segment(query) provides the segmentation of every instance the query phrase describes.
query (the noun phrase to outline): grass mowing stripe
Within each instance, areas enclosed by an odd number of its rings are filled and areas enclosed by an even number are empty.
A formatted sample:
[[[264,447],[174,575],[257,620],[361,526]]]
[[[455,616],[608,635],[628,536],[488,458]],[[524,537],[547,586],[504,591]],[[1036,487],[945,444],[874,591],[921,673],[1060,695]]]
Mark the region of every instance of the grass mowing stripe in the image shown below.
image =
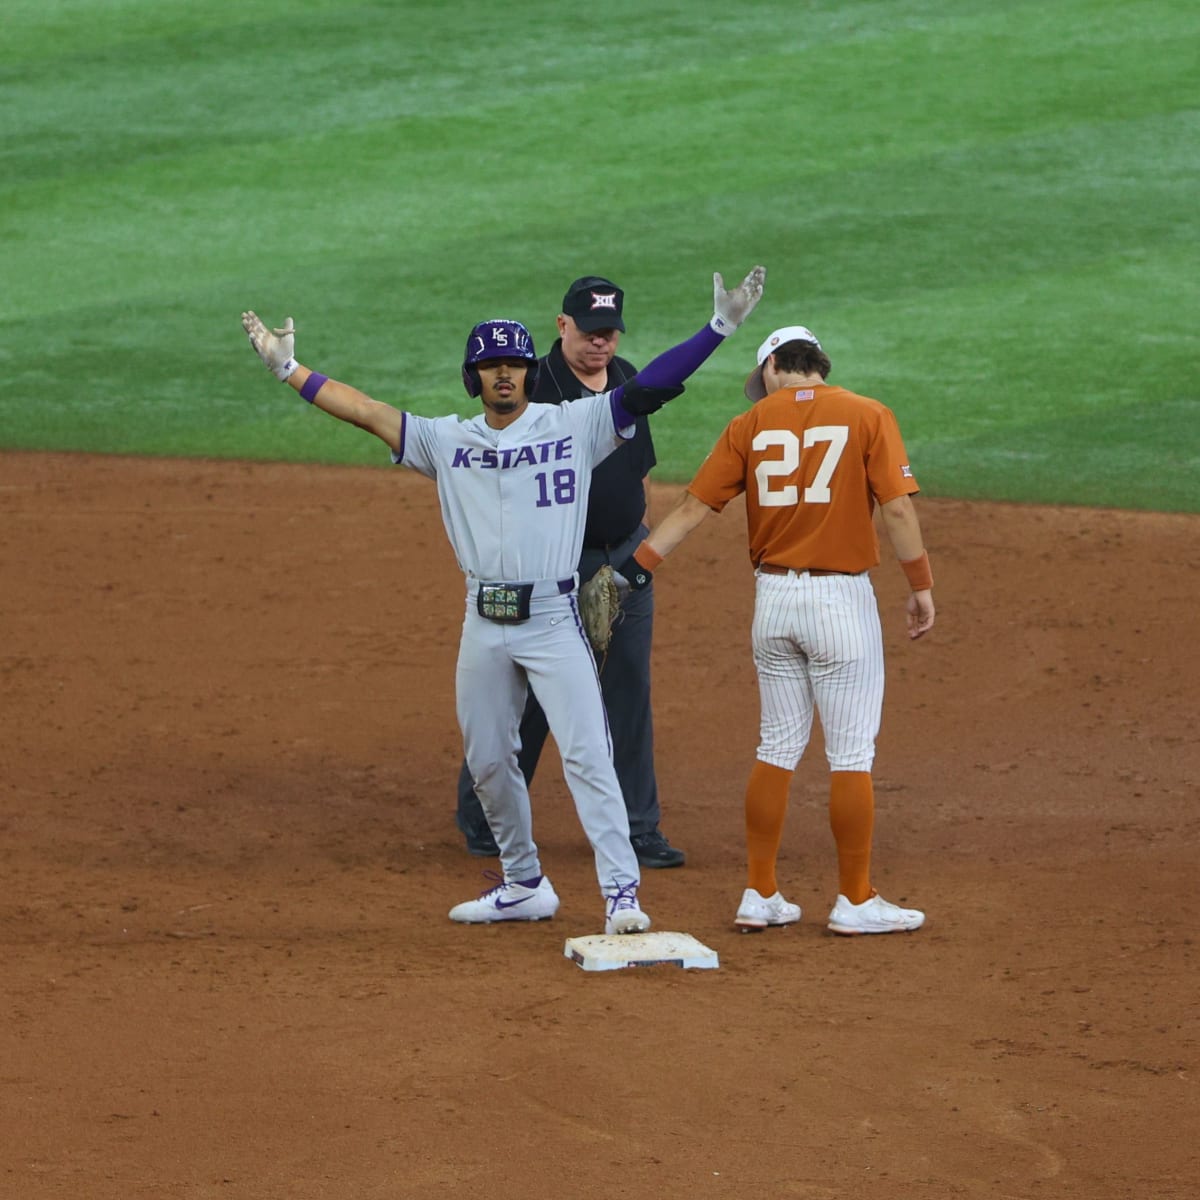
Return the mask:
[[[0,113],[4,165],[9,178],[100,166],[114,158],[156,157],[189,144],[286,141],[317,129],[338,132],[415,117],[441,116],[487,121],[489,114],[533,107],[550,92],[569,108],[597,98],[597,109],[622,120],[622,137],[603,140],[608,153],[622,162],[641,147],[662,152],[661,121],[649,120],[650,145],[627,139],[630,118],[681,113],[695,140],[706,134],[706,120],[750,110],[761,118],[764,94],[775,97],[769,116],[781,126],[800,125],[813,152],[862,159],[923,140],[1028,131],[1044,121],[1065,122],[1079,115],[1137,115],[1144,105],[1168,103],[1196,89],[1184,13],[1164,4],[1140,35],[1154,62],[1156,89],[1125,69],[1128,32],[1120,6],[1087,6],[1087,19],[1066,43],[1051,36],[1035,43],[1040,6],[973,7],[968,16],[906,26],[894,16],[839,32],[837,13],[823,15],[835,32],[823,35],[819,16],[803,40],[762,59],[760,13],[724,21],[719,48],[724,60],[754,65],[755,86],[742,91],[719,88],[701,66],[717,59],[717,45],[690,23],[681,36],[655,21],[654,36],[640,42],[623,27],[592,34],[592,50],[615,55],[627,79],[615,90],[610,76],[580,71],[578,56],[531,55],[506,72],[506,89],[481,111],[475,82],[494,59],[491,44],[464,43],[437,10],[398,5],[390,23],[373,9],[306,7],[287,21],[287,69],[262,70],[280,33],[280,20],[230,21],[230,6],[207,2],[184,11],[209,16],[167,33],[88,39],[76,53],[64,53],[56,41],[4,72],[8,103]],[[882,110],[896,120],[886,141],[869,135]],[[528,127],[533,133],[552,113],[543,110]],[[1026,21],[1018,38],[1009,29],[1016,18]],[[814,45],[820,45],[820,68],[810,64]],[[126,30],[125,22],[107,21],[104,28]],[[1059,4],[1053,20],[1067,19]]]

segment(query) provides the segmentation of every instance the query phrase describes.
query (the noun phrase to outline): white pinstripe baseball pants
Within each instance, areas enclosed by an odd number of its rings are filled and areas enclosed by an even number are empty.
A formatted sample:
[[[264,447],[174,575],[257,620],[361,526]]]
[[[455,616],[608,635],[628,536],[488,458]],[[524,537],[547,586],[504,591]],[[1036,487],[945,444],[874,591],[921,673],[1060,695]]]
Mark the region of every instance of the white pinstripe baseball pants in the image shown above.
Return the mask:
[[[871,771],[881,719],[885,677],[881,628],[877,604],[869,574],[812,576],[805,572],[780,575],[757,572],[752,642],[761,702],[759,761],[793,771],[810,740],[814,709],[820,716],[830,771]]]

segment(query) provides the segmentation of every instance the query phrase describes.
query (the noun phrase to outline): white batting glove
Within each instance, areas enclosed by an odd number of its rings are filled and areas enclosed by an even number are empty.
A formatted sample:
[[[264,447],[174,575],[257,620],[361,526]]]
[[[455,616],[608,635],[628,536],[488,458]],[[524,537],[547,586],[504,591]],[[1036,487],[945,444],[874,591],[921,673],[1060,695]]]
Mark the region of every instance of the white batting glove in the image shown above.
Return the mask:
[[[299,365],[294,357],[294,324],[291,316],[286,319],[282,329],[269,330],[253,311],[242,312],[242,324],[252,346],[266,367],[281,381],[285,381],[292,375]]]
[[[740,326],[753,310],[762,296],[766,271],[764,266],[759,265],[754,267],[738,286],[726,291],[721,273],[714,273],[714,313],[709,326],[720,335],[727,336]]]

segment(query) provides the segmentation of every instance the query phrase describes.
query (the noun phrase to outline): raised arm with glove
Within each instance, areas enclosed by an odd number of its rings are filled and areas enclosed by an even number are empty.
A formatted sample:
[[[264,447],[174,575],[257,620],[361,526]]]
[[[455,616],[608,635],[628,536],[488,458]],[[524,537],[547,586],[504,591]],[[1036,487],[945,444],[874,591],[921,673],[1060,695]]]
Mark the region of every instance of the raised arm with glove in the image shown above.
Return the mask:
[[[658,373],[665,365],[665,360],[714,333],[723,338],[735,331],[751,313],[761,298],[765,281],[765,268],[756,265],[739,285],[727,291],[721,273],[714,273],[714,313],[707,327],[682,347],[677,347],[656,359],[634,377],[633,385],[643,385],[649,380],[657,381]],[[653,572],[662,561],[662,555],[645,539],[625,562],[615,566],[616,583],[641,591],[652,582]],[[696,514],[694,523],[698,523],[703,514]],[[679,539],[686,535],[686,529]]]

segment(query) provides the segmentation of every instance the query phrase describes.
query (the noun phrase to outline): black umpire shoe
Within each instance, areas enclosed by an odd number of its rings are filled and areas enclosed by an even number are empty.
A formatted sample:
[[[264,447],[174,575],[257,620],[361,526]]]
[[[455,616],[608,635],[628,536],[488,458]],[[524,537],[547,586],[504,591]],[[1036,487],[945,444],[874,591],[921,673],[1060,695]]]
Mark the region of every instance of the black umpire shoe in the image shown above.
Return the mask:
[[[672,847],[660,831],[656,829],[644,834],[633,835],[630,840],[640,865],[648,869],[678,867],[684,865],[686,857],[682,850]]]
[[[499,848],[489,828],[485,828],[483,832],[474,832],[466,836],[466,847],[471,855],[481,857],[499,857]]]
[[[499,849],[490,828],[484,819],[480,819],[479,824],[470,824],[460,816],[456,815],[456,824],[464,836],[467,850],[470,854],[480,857],[498,857]]]

